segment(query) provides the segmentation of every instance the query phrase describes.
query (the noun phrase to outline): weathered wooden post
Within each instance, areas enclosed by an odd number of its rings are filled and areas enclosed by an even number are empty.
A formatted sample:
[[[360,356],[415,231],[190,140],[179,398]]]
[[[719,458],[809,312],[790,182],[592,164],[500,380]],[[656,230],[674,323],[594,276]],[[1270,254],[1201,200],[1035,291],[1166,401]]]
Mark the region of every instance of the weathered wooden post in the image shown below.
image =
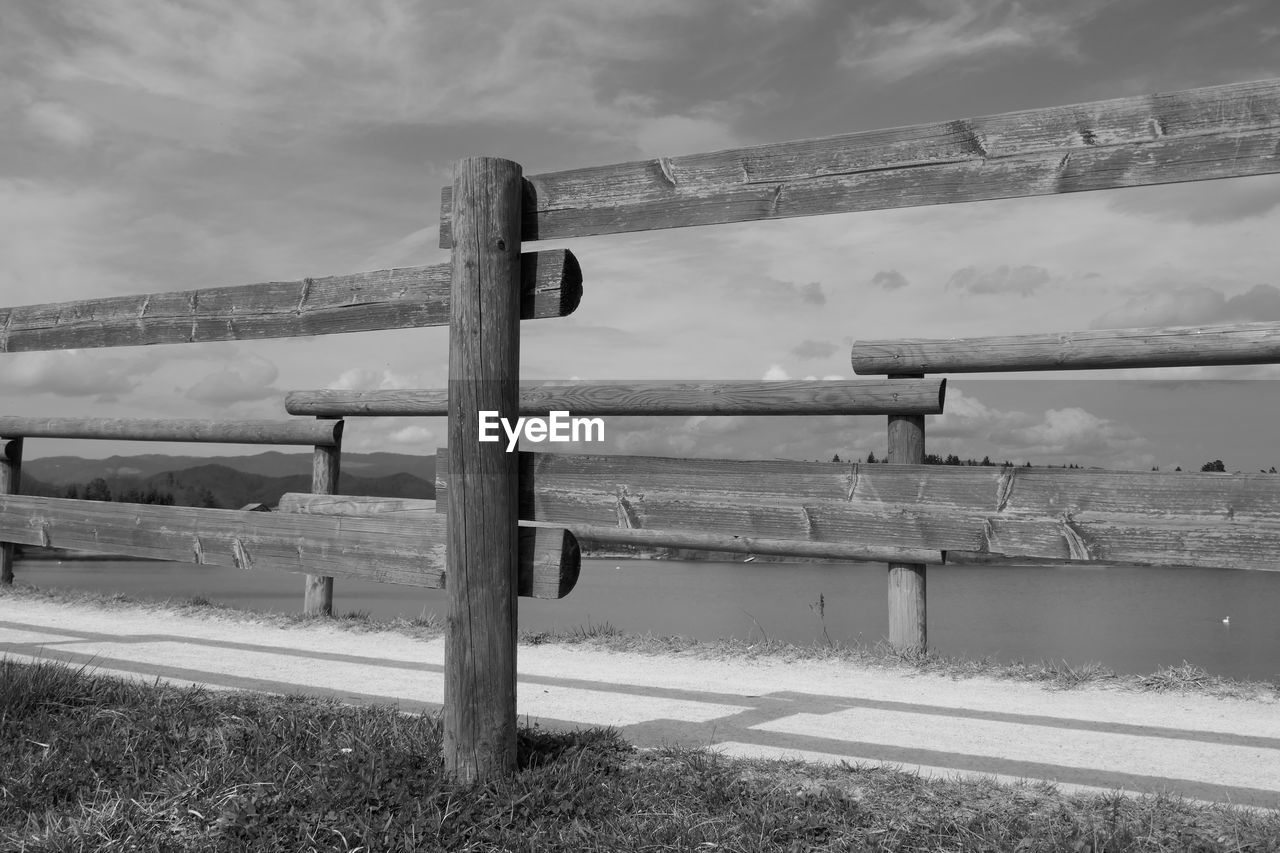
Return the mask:
[[[312,494],[337,494],[340,472],[341,438],[340,432],[335,435],[335,442],[332,446],[316,445],[313,452]],[[308,575],[305,579],[304,606],[304,614],[329,616],[333,615],[333,577]]]
[[[926,568],[924,564],[888,563],[889,641],[895,648],[923,652],[927,646],[926,605]],[[924,460],[924,415],[889,415],[888,420],[888,462],[892,464],[922,464]],[[889,378],[920,378],[924,374],[890,374]]]
[[[452,490],[447,517],[446,587],[449,595],[444,694],[444,760],[447,771],[465,783],[514,772],[516,756],[516,701],[517,557],[518,552],[517,453],[506,453],[505,442],[479,442],[479,411],[493,411],[514,421],[518,412],[522,167],[499,158],[475,157],[455,162],[453,182],[451,311],[448,398],[448,456]]]
[[[0,495],[17,494],[20,489],[20,476],[23,439],[20,437],[7,440],[0,439]],[[14,543],[5,542],[0,544],[0,585],[12,585],[14,578],[13,568],[14,550]]]

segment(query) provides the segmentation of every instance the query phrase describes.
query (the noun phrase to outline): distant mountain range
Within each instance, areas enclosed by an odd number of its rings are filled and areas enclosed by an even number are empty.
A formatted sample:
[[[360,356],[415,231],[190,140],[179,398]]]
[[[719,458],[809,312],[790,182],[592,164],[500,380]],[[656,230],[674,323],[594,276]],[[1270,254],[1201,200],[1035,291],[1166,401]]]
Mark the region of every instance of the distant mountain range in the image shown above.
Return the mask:
[[[88,484],[101,478],[116,500],[127,494],[170,495],[177,505],[237,508],[253,502],[274,505],[285,492],[310,492],[312,453],[286,453],[270,451],[254,455],[209,457],[162,455],[118,456],[97,460],[68,456],[37,458],[23,461],[21,492],[32,495],[66,496],[68,488],[77,487],[82,496]],[[434,499],[435,457],[385,453],[343,453],[338,491],[343,494]]]

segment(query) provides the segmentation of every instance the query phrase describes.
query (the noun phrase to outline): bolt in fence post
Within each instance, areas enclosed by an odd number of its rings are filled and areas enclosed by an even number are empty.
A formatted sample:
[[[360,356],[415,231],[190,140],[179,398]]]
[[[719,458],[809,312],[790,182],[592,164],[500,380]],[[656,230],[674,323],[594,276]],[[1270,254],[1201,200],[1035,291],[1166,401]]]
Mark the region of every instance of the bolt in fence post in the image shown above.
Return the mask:
[[[506,441],[479,442],[478,412],[489,411],[514,422],[518,414],[522,167],[516,163],[498,158],[474,157],[455,162],[453,184],[451,298],[448,397],[448,454],[451,492],[447,520],[446,586],[449,599],[445,656],[443,755],[446,771],[464,783],[514,773],[516,758],[516,654],[518,509],[516,452],[506,453]]]
[[[315,445],[313,453],[313,464],[311,492],[317,494],[337,494],[340,471],[341,439],[339,434],[333,446]],[[333,578],[328,576],[317,576],[308,574],[305,579],[304,606],[304,614],[329,616],[333,615]]]
[[[19,437],[6,441],[0,440],[0,495],[17,494],[20,488],[20,476],[23,439]],[[0,543],[0,585],[12,585],[14,578],[13,568],[14,544],[8,542]]]
[[[889,643],[897,649],[924,652],[927,646],[926,603],[926,568],[924,564],[888,563]],[[925,451],[924,415],[889,415],[888,420],[888,462],[898,464],[923,464]],[[888,378],[922,378],[924,374],[890,374]]]

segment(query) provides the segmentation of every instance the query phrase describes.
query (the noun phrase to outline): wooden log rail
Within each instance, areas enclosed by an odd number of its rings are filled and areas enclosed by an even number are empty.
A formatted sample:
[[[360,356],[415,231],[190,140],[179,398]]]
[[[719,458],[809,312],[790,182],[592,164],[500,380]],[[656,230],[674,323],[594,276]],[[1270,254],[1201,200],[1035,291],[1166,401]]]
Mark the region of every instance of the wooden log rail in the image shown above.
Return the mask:
[[[262,339],[445,325],[449,324],[451,264],[434,265],[318,278],[5,308],[0,308],[0,352],[9,352]],[[523,254],[520,258],[520,313],[522,320],[566,316],[575,310],[581,297],[581,273],[575,257],[565,249]]]
[[[136,419],[0,416],[0,436],[8,437],[188,442],[294,445],[333,447],[340,445],[343,421],[296,420],[214,421],[191,419]]]
[[[528,241],[645,230],[1139,186],[1280,172],[1280,78],[1063,106],[731,150],[532,175],[525,180],[522,239]],[[440,246],[452,246],[453,193],[442,191]]]
[[[985,556],[1161,565],[1179,565],[1278,571],[1275,554],[1280,552],[1280,479],[1272,475],[1101,471],[1096,470],[720,460],[520,453],[520,518],[570,527],[599,526],[649,530],[714,531],[724,535],[963,553],[966,562]],[[451,490],[449,464],[442,452],[437,459],[437,510],[447,511]]]
[[[765,556],[784,556],[853,561],[883,561],[896,560],[934,564],[945,562],[945,553],[935,550],[872,546],[856,543],[816,542],[667,529],[656,530],[597,525],[574,525],[567,528],[583,548],[605,545],[622,545],[655,548],[685,548]],[[430,500],[288,493],[281,498],[280,511],[299,512],[320,512],[368,516],[388,515],[399,518],[438,518],[436,501]],[[521,525],[540,526],[545,522],[521,521]]]
[[[423,512],[412,516],[334,514],[313,506],[283,502],[280,513],[115,503],[0,494],[0,540],[25,545],[101,552],[255,571],[281,571],[353,578],[429,588],[446,587],[445,518]],[[571,590],[579,574],[580,554],[576,539],[562,528],[521,528],[517,565],[519,594],[533,597],[560,598]]]
[[[853,345],[851,359],[855,374],[903,372],[920,374],[1173,367],[1280,363],[1280,323],[1263,322],[1156,328],[1141,328],[949,339],[860,340]]]
[[[518,414],[522,416],[543,416],[558,409],[582,416],[672,415],[676,416],[753,415],[808,415],[941,414],[945,397],[945,379],[883,379],[875,380],[805,381],[747,381],[684,383],[628,383],[606,384],[567,383],[521,384]],[[343,390],[293,391],[286,396],[286,410],[293,415],[344,416],[445,416],[448,410],[448,390],[347,391]]]

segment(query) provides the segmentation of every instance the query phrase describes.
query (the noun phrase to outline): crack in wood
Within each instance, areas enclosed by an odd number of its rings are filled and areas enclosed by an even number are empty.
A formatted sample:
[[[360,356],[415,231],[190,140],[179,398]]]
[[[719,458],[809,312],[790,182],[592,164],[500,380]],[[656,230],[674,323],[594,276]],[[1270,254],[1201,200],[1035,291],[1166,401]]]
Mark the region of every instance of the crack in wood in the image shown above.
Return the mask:
[[[802,506],[800,508],[803,514],[806,526],[807,537],[811,539],[815,538],[815,531],[816,527],[814,518],[808,506]]]
[[[770,203],[770,214],[777,214],[779,206],[785,187],[785,183],[779,183],[775,189],[773,197]]]
[[[200,537],[198,535],[193,538],[193,545],[194,563],[201,565],[205,565],[205,555]]]
[[[253,566],[249,552],[239,538],[232,538],[231,543],[232,557],[236,568],[247,571],[252,570]]]
[[[813,174],[789,178],[779,182],[776,177],[765,177],[754,181],[744,172],[744,184],[755,186],[774,184],[776,194],[780,194],[789,185],[799,185],[833,179],[848,178],[885,172],[904,171],[914,169],[928,169],[940,166],[960,164],[973,162],[976,158],[972,156],[933,159],[926,162],[899,162],[875,166],[863,166],[849,169],[824,171]],[[997,159],[991,157],[983,159]]]
[[[1070,512],[1064,512],[1060,520],[1063,535],[1068,547],[1070,559],[1082,561],[1091,561],[1093,558],[1083,534],[1075,524]]]
[[[1006,508],[1013,492],[1017,469],[1010,467],[1001,472],[997,482],[996,509],[997,513],[1003,512]]]
[[[670,159],[665,157],[658,157],[657,161],[660,171],[663,177],[670,185],[673,189],[677,187],[677,182]]]
[[[303,279],[303,284],[297,306],[295,309],[295,313],[300,315],[303,311],[306,303],[309,297],[311,288],[313,283],[313,279],[309,277]]]
[[[980,549],[980,553],[993,553],[993,543],[995,539],[995,531],[993,523],[990,519],[983,519],[982,539]]]
[[[638,517],[630,503],[628,489],[623,485],[619,485],[617,491],[615,504],[619,527],[629,529],[638,529],[642,527]]]
[[[198,328],[198,319],[199,291],[195,290],[190,292],[188,300],[189,308],[192,318],[191,328],[188,338],[188,342],[195,342],[197,338]]]
[[[860,479],[860,467],[859,463],[854,463],[850,466],[851,470],[849,478],[849,484],[846,497],[846,501],[852,501]]]
[[[985,160],[989,158],[987,149],[981,137],[971,122],[964,120],[955,120],[948,125],[948,132],[958,137],[965,145],[967,151],[971,154],[975,154]]]
[[[1167,128],[1162,119],[1158,116],[1153,116],[1149,122],[1149,128],[1154,139],[1158,139],[1164,137],[1167,133]]]

